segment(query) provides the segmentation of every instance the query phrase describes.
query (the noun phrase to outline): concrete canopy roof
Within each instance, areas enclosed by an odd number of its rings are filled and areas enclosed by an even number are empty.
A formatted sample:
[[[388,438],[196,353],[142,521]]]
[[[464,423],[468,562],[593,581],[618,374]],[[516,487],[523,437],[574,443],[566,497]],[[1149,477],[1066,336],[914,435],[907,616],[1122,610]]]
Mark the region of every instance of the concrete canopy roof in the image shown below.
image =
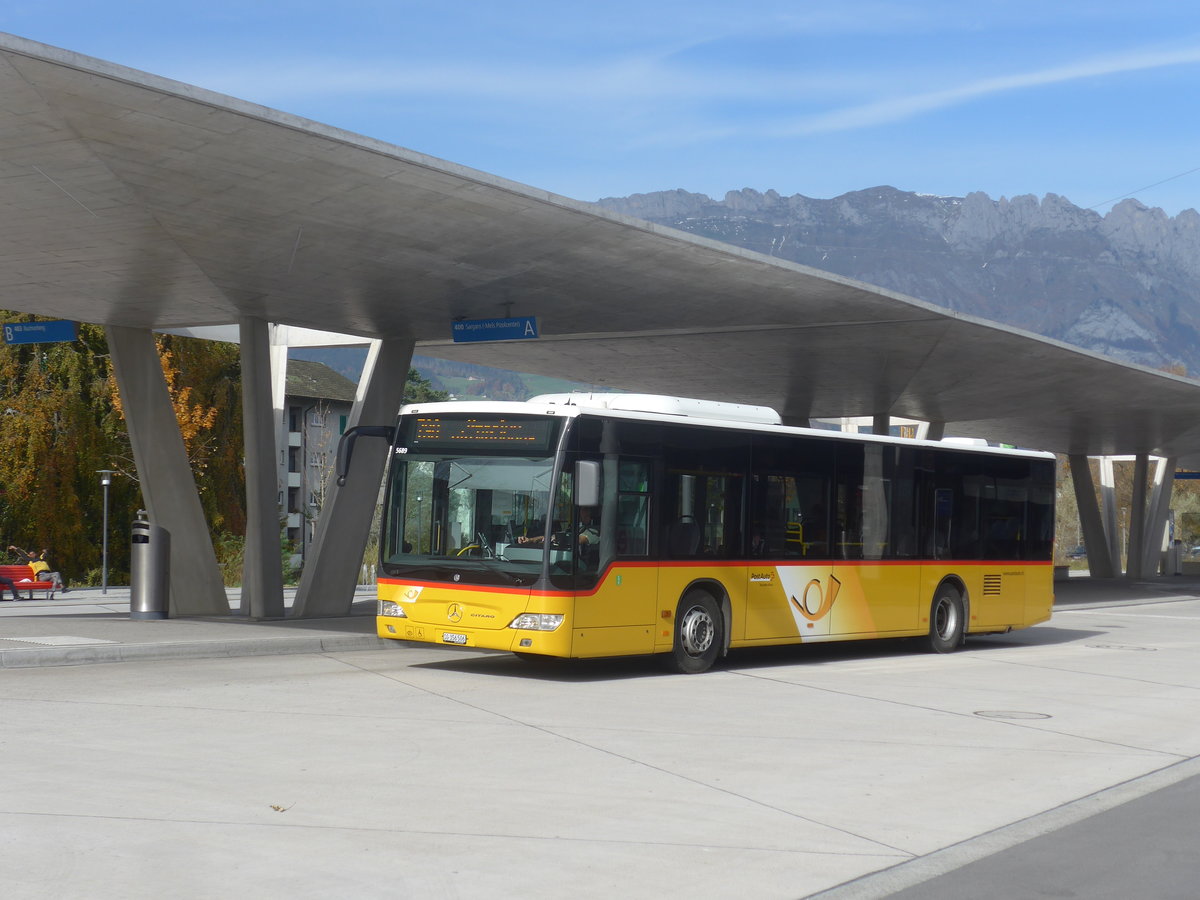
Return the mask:
[[[947,422],[947,431],[1062,452],[1101,454],[1153,453],[1200,463],[1200,383],[1110,360],[853,281],[640,221],[304,119],[12,36],[0,35],[0,288],[3,307],[86,322],[159,329],[228,324],[248,315],[278,323],[370,337],[417,340],[418,352],[627,389],[774,406],[788,418],[880,414]],[[537,315],[543,339],[491,344],[451,344],[451,320],[502,316]]]

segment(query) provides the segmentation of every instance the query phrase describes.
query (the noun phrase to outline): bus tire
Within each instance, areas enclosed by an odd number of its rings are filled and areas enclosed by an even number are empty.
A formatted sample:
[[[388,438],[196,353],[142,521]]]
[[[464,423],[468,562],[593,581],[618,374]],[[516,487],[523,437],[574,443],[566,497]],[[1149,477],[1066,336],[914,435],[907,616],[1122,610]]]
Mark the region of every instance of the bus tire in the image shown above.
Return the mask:
[[[966,626],[964,604],[961,594],[952,585],[944,584],[937,589],[931,605],[929,620],[928,648],[931,652],[940,653],[952,652],[960,646],[963,641]]]
[[[722,651],[724,640],[723,630],[724,622],[719,606],[714,598],[704,590],[688,591],[681,600],[676,610],[673,647],[666,660],[669,669],[684,674],[694,674],[704,672],[712,666]]]

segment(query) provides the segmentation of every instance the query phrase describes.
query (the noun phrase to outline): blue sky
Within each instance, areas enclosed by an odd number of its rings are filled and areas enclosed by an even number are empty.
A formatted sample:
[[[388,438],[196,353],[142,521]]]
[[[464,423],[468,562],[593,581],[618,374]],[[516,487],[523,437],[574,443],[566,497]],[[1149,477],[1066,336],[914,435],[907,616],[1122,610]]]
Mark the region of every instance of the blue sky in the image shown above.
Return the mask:
[[[980,189],[993,197],[1053,193],[1101,211],[1126,194],[1173,214],[1200,203],[1200,5],[1176,1],[889,0],[690,2],[610,0],[606,3],[343,0],[339,2],[114,1],[7,0],[0,15],[0,30],[219,91],[582,200],[677,188],[718,196],[745,187],[820,198],[883,184],[910,191],[957,196]]]

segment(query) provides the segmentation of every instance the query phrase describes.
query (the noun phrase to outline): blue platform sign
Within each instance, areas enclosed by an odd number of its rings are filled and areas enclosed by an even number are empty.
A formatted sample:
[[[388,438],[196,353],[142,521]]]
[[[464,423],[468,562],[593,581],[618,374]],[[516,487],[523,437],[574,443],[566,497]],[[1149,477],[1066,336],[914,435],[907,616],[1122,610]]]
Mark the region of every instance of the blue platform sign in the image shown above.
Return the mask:
[[[470,320],[459,320],[452,323],[453,342],[469,342],[532,339],[539,338],[536,317],[517,317],[509,318]]]
[[[49,321],[45,322],[4,323],[3,330],[5,344],[20,344],[66,342],[75,341],[78,335],[78,323],[71,321]]]

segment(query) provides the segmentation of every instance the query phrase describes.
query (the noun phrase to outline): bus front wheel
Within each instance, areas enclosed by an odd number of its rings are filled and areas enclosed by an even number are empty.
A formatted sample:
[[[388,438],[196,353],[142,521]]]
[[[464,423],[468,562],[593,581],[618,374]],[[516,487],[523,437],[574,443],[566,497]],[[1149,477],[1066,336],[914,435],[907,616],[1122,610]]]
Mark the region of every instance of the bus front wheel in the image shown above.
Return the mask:
[[[943,585],[937,590],[930,609],[928,644],[930,651],[938,653],[952,652],[962,643],[966,625],[963,600],[959,592],[949,585]]]
[[[723,619],[718,605],[711,595],[701,590],[694,590],[687,593],[680,602],[676,610],[673,648],[667,659],[670,669],[685,674],[703,673],[714,664],[723,646]]]

